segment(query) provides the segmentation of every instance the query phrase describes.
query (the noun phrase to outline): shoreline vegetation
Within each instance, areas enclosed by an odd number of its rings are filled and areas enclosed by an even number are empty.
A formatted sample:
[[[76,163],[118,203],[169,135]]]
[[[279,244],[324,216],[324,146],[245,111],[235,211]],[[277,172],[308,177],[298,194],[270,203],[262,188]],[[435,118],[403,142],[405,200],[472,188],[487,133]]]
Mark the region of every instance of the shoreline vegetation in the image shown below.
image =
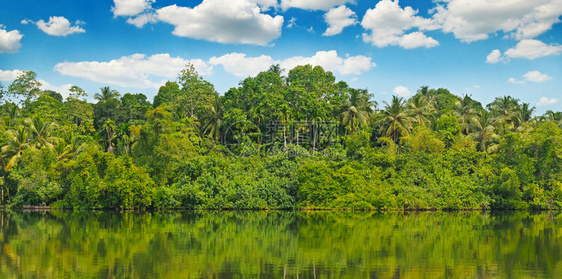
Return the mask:
[[[9,85],[0,84],[0,149],[0,208],[27,208],[118,209],[156,210],[177,208],[203,210],[259,210],[278,209],[301,210],[557,210],[562,208],[562,112],[547,111],[544,115],[534,115],[535,108],[509,96],[499,96],[491,103],[484,106],[469,95],[454,95],[446,89],[423,86],[410,98],[394,96],[390,102],[377,103],[367,89],[353,89],[319,66],[303,65],[286,71],[275,65],[254,77],[245,78],[240,84],[221,95],[188,64],[175,80],[162,86],[151,103],[143,93],[121,93],[104,86],[95,96],[96,104],[86,102],[87,93],[78,86],[73,86],[65,100],[59,92],[41,89],[35,72],[25,71]]]

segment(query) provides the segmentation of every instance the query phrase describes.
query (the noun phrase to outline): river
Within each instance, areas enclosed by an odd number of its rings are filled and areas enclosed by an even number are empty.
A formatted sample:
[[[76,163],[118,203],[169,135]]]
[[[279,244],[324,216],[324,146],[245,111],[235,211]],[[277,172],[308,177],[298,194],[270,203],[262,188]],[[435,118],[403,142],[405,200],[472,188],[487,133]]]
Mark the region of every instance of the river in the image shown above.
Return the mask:
[[[368,212],[212,211],[130,212],[97,211],[81,212],[64,211],[21,212],[0,211],[0,278],[553,278],[562,278],[562,212],[518,212],[496,213],[468,212]]]

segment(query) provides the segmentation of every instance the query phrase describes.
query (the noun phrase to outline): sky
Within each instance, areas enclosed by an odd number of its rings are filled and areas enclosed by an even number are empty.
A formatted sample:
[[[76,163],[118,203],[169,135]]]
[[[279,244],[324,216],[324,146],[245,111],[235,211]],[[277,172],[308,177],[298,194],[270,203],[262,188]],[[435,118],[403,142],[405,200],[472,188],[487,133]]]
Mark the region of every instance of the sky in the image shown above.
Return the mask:
[[[539,115],[548,110],[562,111],[562,0],[354,0],[215,0],[193,1],[167,0],[29,0],[0,1],[0,80],[6,88],[24,69],[36,72],[45,89],[55,90],[65,96],[73,84],[89,92],[89,101],[105,85],[122,93],[144,93],[151,101],[165,81],[174,81],[188,62],[222,94],[245,78],[266,70],[274,63],[287,71],[301,64],[319,65],[354,88],[368,89],[380,105],[394,96],[410,97],[422,86],[447,89],[459,96],[466,94],[486,105],[498,97],[508,95],[535,106]]]

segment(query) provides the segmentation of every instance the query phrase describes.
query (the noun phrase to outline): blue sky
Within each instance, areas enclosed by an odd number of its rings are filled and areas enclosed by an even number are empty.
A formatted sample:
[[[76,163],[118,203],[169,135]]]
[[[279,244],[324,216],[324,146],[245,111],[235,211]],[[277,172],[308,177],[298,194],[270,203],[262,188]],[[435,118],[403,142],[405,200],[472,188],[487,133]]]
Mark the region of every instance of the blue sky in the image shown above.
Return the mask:
[[[186,63],[192,63],[204,78],[213,83],[221,94],[244,79],[266,69],[275,62],[288,70],[301,63],[321,65],[354,88],[367,88],[379,103],[390,99],[393,94],[408,97],[425,84],[433,88],[443,87],[458,95],[469,94],[484,105],[500,96],[509,95],[536,106],[538,115],[548,110],[562,111],[562,22],[562,0],[438,0],[432,1],[410,0],[395,1],[389,0],[209,0],[202,1],[142,0],[63,0],[49,1],[22,0],[0,2],[0,82],[7,86],[23,69],[35,71],[45,87],[67,95],[71,85],[79,85],[92,96],[104,85],[123,93],[145,93],[151,100],[165,81],[174,80]]]

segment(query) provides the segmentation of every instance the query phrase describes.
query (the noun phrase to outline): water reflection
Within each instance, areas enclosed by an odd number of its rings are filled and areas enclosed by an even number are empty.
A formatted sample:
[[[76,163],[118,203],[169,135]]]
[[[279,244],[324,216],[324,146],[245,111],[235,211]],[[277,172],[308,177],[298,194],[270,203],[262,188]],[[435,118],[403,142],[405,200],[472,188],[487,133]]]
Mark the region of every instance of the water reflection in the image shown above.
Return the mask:
[[[401,213],[351,212],[288,212],[282,211],[264,212],[215,212],[209,211],[140,213],[136,212],[33,212],[17,213],[0,211],[0,278],[554,278],[562,273],[562,237],[561,214],[549,212],[534,214],[526,212],[487,214],[476,212],[445,213],[441,212]]]

